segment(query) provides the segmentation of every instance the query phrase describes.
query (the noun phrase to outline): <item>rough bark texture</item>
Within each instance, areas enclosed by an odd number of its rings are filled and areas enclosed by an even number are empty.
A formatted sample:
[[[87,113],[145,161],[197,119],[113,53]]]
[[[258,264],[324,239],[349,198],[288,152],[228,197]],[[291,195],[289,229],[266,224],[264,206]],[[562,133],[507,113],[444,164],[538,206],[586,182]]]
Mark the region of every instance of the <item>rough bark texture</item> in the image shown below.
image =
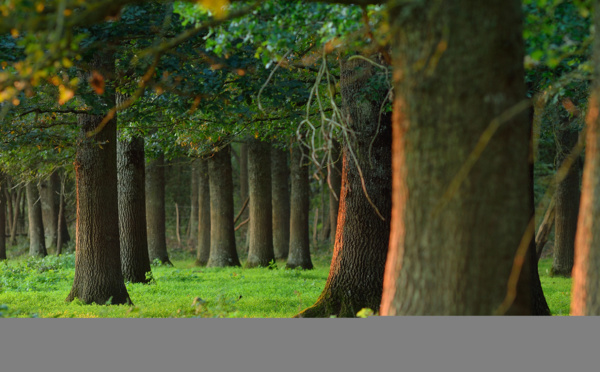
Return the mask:
[[[112,304],[131,303],[124,281],[121,269],[118,218],[117,175],[116,159],[117,155],[116,119],[109,120],[97,134],[89,136],[88,133],[98,128],[104,117],[103,115],[78,114],[77,120],[80,130],[75,161],[77,203],[75,276],[72,288],[66,300],[71,301],[78,297],[83,303]],[[107,76],[114,74],[114,55],[106,53],[96,54],[90,63],[92,68]],[[113,107],[115,103],[115,94],[107,92],[102,97],[107,107]],[[82,77],[86,81],[91,72],[85,72]]]
[[[234,219],[233,200],[233,190],[231,156],[231,147],[228,145],[214,153],[208,161],[210,204],[210,255],[207,265],[209,267],[241,266],[239,260],[236,249],[233,220]]]
[[[172,265],[169,259],[166,245],[165,204],[165,180],[164,171],[165,167],[164,160],[164,156],[161,152],[155,159],[146,162],[146,177],[145,181],[146,201],[146,213],[147,235],[149,255],[150,261],[158,260],[163,264]]]
[[[345,119],[349,117],[348,126],[356,135],[343,149],[342,181],[339,205],[339,211],[333,256],[329,275],[324,290],[315,304],[298,315],[300,317],[326,317],[333,315],[340,317],[352,317],[363,308],[370,308],[377,312],[381,299],[385,263],[390,228],[391,194],[391,127],[390,116],[385,114],[380,117],[380,108],[388,90],[380,81],[382,71],[359,58],[342,64],[340,84]],[[361,171],[369,200],[365,194],[355,156]],[[383,218],[378,215],[375,206]]]
[[[248,144],[245,142],[240,145],[240,176],[239,180],[240,186],[240,200],[242,203],[247,199],[249,195],[248,178]],[[248,251],[248,226],[247,224],[239,228],[242,243],[241,247],[244,252]],[[249,216],[249,210],[247,207],[241,216],[240,221],[245,221]]]
[[[289,251],[289,255],[286,267],[291,268],[300,267],[304,269],[312,269],[313,266],[310,255],[309,234],[309,197],[310,191],[308,173],[308,166],[303,158],[302,149],[297,146],[292,149],[292,155],[290,164],[291,172],[291,215],[289,224],[290,228]]]
[[[196,265],[203,266],[207,264],[210,257],[211,230],[210,189],[209,185],[208,162],[204,160],[199,160],[197,165],[198,179],[198,221],[197,252],[197,256]]]
[[[341,179],[342,173],[341,166],[342,162],[341,153],[341,146],[338,142],[334,140],[332,150],[332,162],[327,165],[330,188],[329,203],[329,212],[330,228],[334,238],[337,233],[337,226],[339,203],[341,187]]]
[[[47,252],[45,242],[43,221],[39,190],[35,182],[29,182],[26,186],[26,193],[28,209],[29,247],[30,245],[29,254],[31,256],[38,256],[43,257],[47,255]]]
[[[270,261],[274,259],[272,223],[271,180],[271,169],[270,144],[266,142],[262,142],[258,140],[251,140],[248,145],[248,173],[249,195],[249,247],[248,256],[245,267],[267,267]]]
[[[288,151],[273,147],[271,150],[271,168],[272,202],[272,214],[273,244],[275,259],[284,259],[288,257],[290,238],[290,190],[289,181],[290,173],[288,163]]]
[[[142,137],[132,137],[134,138],[119,141],[117,158],[119,223],[121,264],[124,280],[134,283],[148,283],[147,274],[151,272],[146,229],[145,180],[145,162],[144,141]]]
[[[0,173],[0,260],[7,260],[6,251],[6,222],[7,200],[5,194],[5,190],[6,186],[4,182],[4,176]]]
[[[555,194],[555,237],[553,255],[553,264],[549,274],[556,276],[570,277],[574,262],[574,250],[575,238],[577,227],[577,218],[579,211],[580,194],[579,181],[579,166],[576,161],[570,168],[564,179],[557,184]],[[577,142],[579,136],[577,130],[573,128],[572,122],[566,118],[555,127],[555,139],[557,152],[556,159],[556,167],[559,169]]]
[[[455,189],[448,189],[491,122],[525,99],[521,3],[517,0],[493,0],[477,3],[461,0],[444,1],[434,0],[415,4],[411,8],[391,7],[390,12],[393,33],[395,94],[393,128],[393,206],[389,254],[387,259],[381,315],[444,315],[533,314],[543,312],[545,301],[537,299],[542,290],[534,266],[535,253],[532,242],[534,233],[530,146],[531,123],[523,109],[502,120],[502,124]],[[509,281],[517,253],[523,262],[517,282]]]
[[[187,245],[189,248],[193,248],[197,246],[198,228],[198,200],[199,196],[198,193],[198,166],[199,160],[194,160],[190,166],[191,167],[190,192],[190,215],[188,223],[189,228],[187,232]]]
[[[59,204],[60,178],[58,172],[54,171],[49,178],[40,184],[40,203],[41,203],[44,231],[46,238],[46,245],[48,248],[52,247],[56,247],[58,214]]]
[[[581,196],[581,200],[575,246],[575,261],[572,274],[573,280],[571,310],[571,315],[600,315],[600,176],[600,117],[599,113],[600,107],[600,7],[596,6],[594,20],[595,28],[593,52],[594,74],[594,81],[591,95],[589,101],[586,122],[586,147]]]

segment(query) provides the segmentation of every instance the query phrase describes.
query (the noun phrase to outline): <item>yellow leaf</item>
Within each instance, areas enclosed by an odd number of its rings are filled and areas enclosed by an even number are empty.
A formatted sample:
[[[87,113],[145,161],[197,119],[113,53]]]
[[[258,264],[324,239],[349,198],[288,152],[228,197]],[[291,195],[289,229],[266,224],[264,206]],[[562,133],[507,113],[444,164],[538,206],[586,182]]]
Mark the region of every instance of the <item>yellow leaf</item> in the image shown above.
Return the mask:
[[[229,0],[197,0],[197,3],[211,12],[215,18],[220,19],[225,16],[227,11],[226,8],[229,4]]]
[[[62,63],[65,68],[69,68],[73,66],[73,64],[68,58],[64,57],[63,56]]]
[[[59,84],[59,102],[58,100],[59,105],[62,105],[74,97],[74,91],[68,88],[61,84],[60,86]]]
[[[17,38],[19,35],[19,31],[17,29],[13,28],[10,32],[11,32],[11,36],[14,38]]]

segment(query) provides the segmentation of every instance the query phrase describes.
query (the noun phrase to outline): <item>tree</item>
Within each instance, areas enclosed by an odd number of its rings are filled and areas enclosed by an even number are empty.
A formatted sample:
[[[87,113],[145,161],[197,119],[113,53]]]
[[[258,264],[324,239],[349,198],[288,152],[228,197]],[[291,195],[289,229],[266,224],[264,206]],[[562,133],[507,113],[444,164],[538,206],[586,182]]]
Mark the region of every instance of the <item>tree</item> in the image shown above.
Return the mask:
[[[198,228],[196,265],[205,266],[208,262],[210,257],[211,235],[211,212],[210,205],[211,201],[210,196],[209,178],[208,169],[208,160],[198,160],[197,164],[198,180]]]
[[[42,211],[38,187],[35,181],[31,181],[26,184],[26,192],[28,212],[28,216],[29,240],[30,244],[29,254],[32,256],[36,256],[43,257],[47,255],[47,252],[45,243],[44,230],[42,215]]]
[[[6,219],[7,201],[4,193],[6,186],[4,180],[4,175],[0,172],[0,260],[7,260],[6,249],[6,233],[5,229],[6,223]]]
[[[72,288],[66,300],[71,301],[78,297],[83,303],[112,304],[132,303],[125,285],[121,268],[118,202],[117,171],[117,124],[114,118],[104,121],[105,115],[81,113],[77,117],[80,132],[75,161],[77,196],[76,215],[76,256],[75,275]],[[89,69],[82,72],[82,77],[87,80],[94,69],[104,76],[114,76],[114,53],[106,51],[98,51],[93,54],[89,63]],[[108,90],[100,97],[107,107],[115,107],[115,91]]]
[[[353,317],[363,308],[370,308],[377,311],[381,300],[385,262],[388,247],[391,191],[391,126],[389,113],[381,113],[381,107],[386,98],[389,89],[379,81],[388,71],[377,71],[376,67],[358,57],[342,63],[340,84],[344,117],[349,117],[347,124],[348,130],[357,133],[355,137],[349,134],[343,146],[342,180],[338,221],[333,256],[330,271],[324,290],[314,305],[302,311],[298,317],[327,317],[331,315],[342,317]]]
[[[240,199],[242,203],[249,197],[248,188],[248,145],[246,141],[243,141],[240,146],[240,169],[239,173],[240,191]],[[242,243],[242,248],[244,251],[248,251],[248,244],[249,242],[247,234],[248,232],[247,225],[245,225],[240,228]],[[241,220],[244,221],[249,218],[249,212],[247,207],[241,215]]]
[[[57,234],[58,210],[59,206],[58,204],[60,183],[60,179],[57,171],[53,171],[48,179],[40,183],[40,201],[42,209],[42,213],[45,236],[48,238],[48,247],[56,247]]]
[[[190,166],[191,170],[190,181],[190,215],[188,223],[187,236],[187,243],[188,247],[195,247],[197,244],[196,240],[198,233],[198,207],[199,203],[198,200],[199,196],[198,192],[199,188],[198,183],[199,181],[197,160],[193,160]]]
[[[275,259],[284,259],[288,256],[290,240],[290,192],[289,179],[290,173],[288,163],[288,151],[272,147],[271,152],[271,178],[272,184],[271,188],[272,192],[273,244]]]
[[[393,206],[389,254],[387,259],[381,315],[422,315],[533,314],[547,312],[534,264],[532,166],[530,162],[530,140],[531,128],[526,112],[523,56],[521,1],[490,1],[478,4],[457,0],[453,1],[428,1],[413,7],[391,7],[390,13],[394,38],[394,70],[396,75],[393,128]],[[480,145],[482,136],[489,140],[486,146]]]
[[[335,237],[337,226],[339,203],[341,184],[341,178],[342,174],[340,165],[341,163],[341,148],[340,143],[334,140],[332,150],[332,158],[333,162],[327,164],[328,180],[329,185],[331,188],[329,198],[329,214],[331,234]]]
[[[292,150],[292,154],[290,163],[291,173],[291,217],[289,223],[290,238],[289,239],[289,256],[285,267],[293,269],[299,267],[312,270],[313,266],[310,255],[309,234],[309,197],[310,191],[308,173],[308,166],[303,158],[303,152],[301,147],[295,146]]]
[[[165,165],[163,152],[159,152],[156,158],[150,160],[146,159],[146,177],[145,181],[146,203],[146,217],[148,246],[150,261],[158,260],[161,264],[172,265],[169,259],[166,245],[165,206],[165,178],[164,173]]]
[[[248,145],[248,161],[249,207],[249,248],[248,257],[245,266],[250,268],[259,266],[267,267],[270,261],[274,260],[272,224],[271,177],[271,165],[270,144],[256,139],[250,141]]]

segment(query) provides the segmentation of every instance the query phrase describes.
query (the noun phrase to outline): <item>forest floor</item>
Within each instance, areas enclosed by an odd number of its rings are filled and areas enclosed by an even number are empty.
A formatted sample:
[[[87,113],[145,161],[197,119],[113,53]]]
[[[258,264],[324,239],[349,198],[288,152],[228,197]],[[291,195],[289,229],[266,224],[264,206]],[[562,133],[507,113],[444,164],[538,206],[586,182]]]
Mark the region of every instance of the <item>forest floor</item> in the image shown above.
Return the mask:
[[[154,281],[150,284],[125,284],[135,306],[120,306],[86,305],[76,300],[70,303],[64,302],[73,282],[75,257],[71,246],[67,253],[58,257],[51,255],[43,259],[28,258],[23,248],[10,252],[9,259],[0,264],[0,317],[87,318],[178,318],[199,317],[288,318],[314,303],[324,287],[328,274],[331,257],[331,249],[318,249],[312,256],[315,270],[285,270],[285,262],[278,262],[270,268],[245,269],[240,267],[228,268],[208,268],[195,266],[193,252],[186,250],[171,250],[171,257],[174,267],[153,265],[152,270]],[[551,257],[540,260],[539,270],[542,286],[553,315],[569,315],[571,278],[553,278],[548,275],[552,262]]]

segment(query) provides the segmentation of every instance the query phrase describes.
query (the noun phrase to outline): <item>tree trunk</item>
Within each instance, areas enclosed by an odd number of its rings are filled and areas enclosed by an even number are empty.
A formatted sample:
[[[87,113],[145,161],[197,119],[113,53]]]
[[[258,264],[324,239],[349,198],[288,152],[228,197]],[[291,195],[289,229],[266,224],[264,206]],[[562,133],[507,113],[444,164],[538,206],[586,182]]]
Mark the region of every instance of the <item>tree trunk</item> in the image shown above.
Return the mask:
[[[4,177],[0,172],[0,260],[7,260],[6,249],[6,220],[7,200],[5,195],[6,187]]]
[[[328,176],[328,181],[330,185],[329,193],[329,215],[331,235],[335,238],[337,231],[337,227],[339,203],[340,196],[342,175],[341,164],[341,146],[337,140],[333,140],[332,154],[332,163],[327,164]]]
[[[172,265],[169,259],[166,245],[165,206],[165,178],[164,173],[165,169],[164,156],[161,152],[157,158],[146,162],[146,176],[145,181],[147,237],[150,262],[157,260],[163,264]]]
[[[124,280],[134,283],[148,283],[147,274],[151,272],[149,256],[146,225],[145,184],[145,162],[144,139],[136,136],[129,139],[119,140],[117,149],[118,201],[121,264]]]
[[[535,236],[536,251],[536,255],[538,262],[541,257],[542,252],[547,241],[551,231],[554,225],[555,219],[555,198],[553,197],[550,202],[542,221]]]
[[[397,6],[390,9],[395,54],[394,75],[396,79],[393,128],[393,206],[389,254],[387,259],[381,315],[445,315],[534,314],[543,312],[545,302],[535,267],[532,173],[530,148],[531,126],[526,111],[523,59],[522,17],[520,0],[475,2],[459,0],[440,2],[426,1],[409,9]],[[501,124],[480,154],[469,156],[486,130],[492,130],[496,124]]]
[[[574,250],[575,238],[577,227],[577,218],[579,211],[580,194],[579,183],[579,167],[576,160],[570,168],[565,178],[557,183],[555,195],[556,203],[555,208],[555,237],[553,255],[553,264],[549,274],[552,276],[570,277],[574,262]],[[565,120],[564,122],[558,123],[555,129],[555,136],[557,153],[556,158],[556,168],[559,169],[577,142],[579,136],[577,131],[570,120]]]
[[[248,178],[248,144],[244,141],[240,146],[240,179],[239,177],[240,185],[240,199],[243,203],[249,196]],[[248,250],[248,245],[249,241],[247,225],[240,228],[240,233],[242,245],[242,250],[247,253]],[[241,217],[241,221],[247,220],[249,216],[249,210],[250,209],[246,208]]]
[[[328,199],[329,195],[329,186],[326,182],[322,182],[321,193],[321,210],[323,211],[322,216],[322,228],[320,232],[320,236],[319,237],[320,241],[325,241],[329,239],[331,231],[330,219],[329,212],[329,208],[330,208]]]
[[[210,189],[209,185],[208,162],[205,160],[199,160],[197,164],[198,180],[198,225],[197,229],[198,233],[197,240],[197,256],[196,265],[201,266],[205,266],[210,258],[211,230]]]
[[[600,140],[600,7],[596,6],[594,16],[595,28],[593,50],[594,76],[592,91],[589,100],[586,122],[586,147],[581,196],[581,200],[575,244],[575,261],[572,273],[572,290],[571,315],[600,315],[600,253]]]
[[[286,267],[292,269],[298,267],[305,269],[312,269],[313,266],[310,255],[309,234],[309,197],[310,191],[308,173],[308,168],[303,157],[302,148],[297,146],[292,149],[292,155],[290,163],[291,173],[291,215],[289,224],[290,228],[289,255]]]
[[[56,247],[57,233],[57,221],[59,205],[58,206],[59,198],[58,192],[60,185],[60,179],[58,171],[54,171],[49,177],[48,179],[40,184],[40,200],[42,211],[44,230],[45,235],[47,239],[46,247]]]
[[[278,149],[272,146],[271,153],[271,161],[272,209],[272,215],[273,221],[272,225],[273,233],[273,244],[275,259],[284,259],[288,257],[289,246],[290,242],[290,195],[289,178],[290,174],[288,164],[288,151]]]
[[[37,185],[31,181],[26,184],[26,192],[28,211],[28,216],[29,240],[30,244],[29,255],[34,256],[45,257],[47,254],[45,243],[44,230],[42,215],[42,210],[39,191]]]
[[[199,193],[198,195],[199,188],[198,184],[199,180],[198,171],[198,164],[201,160],[193,160],[190,166],[191,168],[190,193],[190,215],[188,223],[189,227],[187,233],[187,245],[190,249],[197,246],[198,230],[198,205]]]
[[[68,232],[66,229],[66,223],[64,209],[65,180],[64,176],[63,176],[60,183],[59,206],[58,216],[57,221],[57,230],[56,253],[57,256],[61,255],[65,237],[64,231],[67,231],[66,238],[69,239]]]
[[[24,188],[20,187],[17,191],[13,193],[13,200],[6,203],[12,203],[13,214],[11,233],[10,244],[13,246],[17,244],[17,238],[18,228],[20,217],[20,207],[21,201],[23,197],[23,192]]]
[[[233,190],[232,171],[230,149],[230,144],[215,152],[208,162],[210,205],[210,255],[207,265],[209,267],[241,266],[239,260],[236,249],[233,219]]]
[[[382,72],[365,61],[355,59],[342,64],[340,83],[344,118],[348,118],[349,129],[354,132],[355,136],[349,135],[349,142],[345,143],[343,153],[342,180],[338,221],[332,262],[329,275],[323,291],[315,304],[297,315],[301,317],[326,317],[333,315],[340,317],[353,317],[363,308],[369,308],[377,312],[381,299],[385,261],[389,241],[391,201],[391,126],[389,114],[383,114],[380,118],[380,108],[387,94],[387,88],[376,85],[377,74]],[[363,181],[367,193],[363,189]]]
[[[132,303],[125,286],[121,268],[118,218],[117,175],[117,136],[117,127],[115,118],[108,121],[102,129],[98,128],[104,119],[104,115],[78,114],[77,119],[80,130],[75,161],[77,195],[76,214],[76,260],[73,286],[66,300],[71,301],[78,297],[83,303],[110,304],[119,304]],[[99,71],[104,76],[114,75],[114,55],[104,52],[95,54],[90,67]],[[102,97],[107,107],[115,107],[115,92],[107,92]],[[86,81],[92,72],[85,72],[82,80]]]
[[[248,146],[248,179],[250,200],[249,201],[249,248],[248,257],[245,266],[249,268],[262,266],[267,267],[274,258],[272,223],[271,178],[271,167],[270,144],[266,142],[262,142],[258,140],[251,140]]]

